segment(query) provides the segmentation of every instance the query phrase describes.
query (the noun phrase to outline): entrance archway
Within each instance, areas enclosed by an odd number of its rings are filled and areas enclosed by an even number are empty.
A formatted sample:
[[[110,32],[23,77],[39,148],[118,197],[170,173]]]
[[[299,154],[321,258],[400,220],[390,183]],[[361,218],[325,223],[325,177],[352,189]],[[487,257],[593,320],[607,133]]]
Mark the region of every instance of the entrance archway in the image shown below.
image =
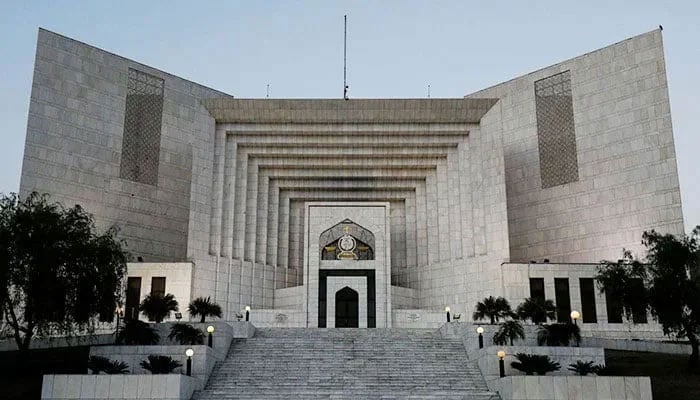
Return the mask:
[[[335,328],[359,328],[359,297],[358,292],[346,286],[335,294]]]

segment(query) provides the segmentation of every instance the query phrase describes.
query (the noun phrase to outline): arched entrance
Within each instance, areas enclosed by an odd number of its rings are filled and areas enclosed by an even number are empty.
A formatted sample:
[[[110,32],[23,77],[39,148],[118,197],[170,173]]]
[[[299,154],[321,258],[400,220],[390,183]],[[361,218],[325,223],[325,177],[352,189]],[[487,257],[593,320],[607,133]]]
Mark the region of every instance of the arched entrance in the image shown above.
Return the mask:
[[[359,328],[359,297],[358,292],[346,286],[335,294],[335,328]]]

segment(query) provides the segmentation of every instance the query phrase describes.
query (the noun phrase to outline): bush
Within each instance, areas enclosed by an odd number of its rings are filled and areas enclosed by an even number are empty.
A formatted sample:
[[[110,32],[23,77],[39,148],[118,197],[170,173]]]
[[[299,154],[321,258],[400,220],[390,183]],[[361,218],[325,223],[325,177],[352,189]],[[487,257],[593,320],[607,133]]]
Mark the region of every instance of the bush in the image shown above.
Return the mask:
[[[211,302],[210,297],[199,297],[191,301],[188,307],[188,311],[192,317],[201,316],[200,322],[204,323],[206,317],[213,317],[222,318],[222,312],[221,308],[217,303]]]
[[[581,360],[577,360],[576,363],[569,364],[568,370],[574,372],[578,375],[583,376],[596,372],[596,366],[594,365],[594,361],[589,361],[585,362]]]
[[[111,360],[105,357],[99,356],[90,356],[88,363],[88,368],[94,375],[100,374],[101,371],[107,374],[125,374],[129,372],[129,366],[124,362],[115,360]]]
[[[172,327],[168,336],[169,340],[176,340],[182,345],[194,345],[203,344],[204,338],[204,333],[200,330],[189,324],[183,323],[175,323]]]
[[[179,308],[178,303],[172,294],[167,294],[163,296],[159,294],[149,294],[144,299],[139,306],[139,310],[150,320],[160,324],[164,319],[170,317],[172,311],[178,312]]]
[[[494,334],[493,339],[494,344],[499,345],[507,345],[509,342],[512,347],[515,339],[525,339],[525,333],[522,325],[519,321],[515,320],[510,320],[501,324],[497,332]]]
[[[548,355],[534,355],[519,353],[514,356],[519,360],[517,361],[511,362],[511,366],[516,369],[526,373],[526,375],[531,375],[535,374],[540,375],[544,375],[548,372],[558,371],[561,368],[559,363],[551,361]]]
[[[173,372],[177,368],[182,366],[181,362],[171,359],[173,358],[168,356],[154,355],[149,355],[148,360],[144,360],[140,362],[141,367],[151,372],[151,374],[168,374]]]
[[[145,322],[137,320],[129,320],[120,331],[117,338],[117,344],[134,345],[153,345],[158,343],[160,338],[153,328],[152,328]]]
[[[555,306],[552,300],[547,300],[536,297],[526,298],[517,308],[516,312],[520,319],[525,320],[530,320],[535,324],[539,324],[547,322],[548,319],[555,319]]]
[[[501,297],[494,298],[493,296],[489,296],[476,304],[473,316],[473,321],[488,319],[492,325],[496,323],[501,319],[504,319],[515,316],[508,301],[505,298]]]
[[[569,323],[554,323],[556,324],[543,325],[538,328],[537,339],[538,345],[557,346],[568,346],[572,341],[577,345],[579,345],[581,340],[580,329],[577,325]]]

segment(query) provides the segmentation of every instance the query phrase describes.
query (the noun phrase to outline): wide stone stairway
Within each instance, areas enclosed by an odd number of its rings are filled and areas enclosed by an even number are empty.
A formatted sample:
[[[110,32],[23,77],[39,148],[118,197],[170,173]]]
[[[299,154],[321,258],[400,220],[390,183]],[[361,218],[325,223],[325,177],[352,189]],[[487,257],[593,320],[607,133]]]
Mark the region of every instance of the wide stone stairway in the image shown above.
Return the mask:
[[[469,360],[460,340],[443,338],[429,330],[383,329],[259,329],[251,339],[234,339],[226,359],[215,368],[205,389],[195,394],[194,399],[257,399],[462,399],[485,400],[499,399],[498,395],[489,391],[476,363]]]

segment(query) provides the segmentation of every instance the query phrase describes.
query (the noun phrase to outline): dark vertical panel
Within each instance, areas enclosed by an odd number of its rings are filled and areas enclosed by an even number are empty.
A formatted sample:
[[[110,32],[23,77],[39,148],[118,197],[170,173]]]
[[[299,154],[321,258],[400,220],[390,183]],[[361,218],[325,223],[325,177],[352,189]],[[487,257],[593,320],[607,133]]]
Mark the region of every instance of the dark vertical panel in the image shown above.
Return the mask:
[[[595,287],[593,278],[581,278],[579,279],[582,308],[581,312],[582,314],[582,323],[597,323],[597,316],[595,296]]]
[[[120,173],[121,178],[137,182],[153,185],[157,185],[162,121],[164,84],[164,80],[134,69],[129,69],[123,133]]]
[[[545,300],[545,295],[544,278],[530,278],[530,297],[538,299]]]
[[[542,188],[547,188],[578,181],[579,177],[574,122],[570,70],[536,81],[535,86],[536,112],[541,181]]]
[[[131,319],[138,319],[138,307],[140,302],[141,288],[141,277],[129,277],[127,281],[125,312],[124,318],[128,320]]]
[[[164,296],[166,292],[166,278],[164,277],[152,277],[151,284],[151,295],[157,295]]]
[[[606,304],[608,323],[622,323],[623,308],[621,302],[615,296],[611,296],[608,292],[605,292]]]
[[[554,278],[555,288],[555,296],[557,320],[559,322],[570,322],[570,318],[571,308],[570,301],[569,282],[568,278]]]
[[[646,307],[642,304],[636,304],[632,309],[632,318],[634,323],[647,323],[647,311]],[[644,289],[644,282],[640,279],[634,279],[631,283],[632,289],[637,292],[643,295]]]

